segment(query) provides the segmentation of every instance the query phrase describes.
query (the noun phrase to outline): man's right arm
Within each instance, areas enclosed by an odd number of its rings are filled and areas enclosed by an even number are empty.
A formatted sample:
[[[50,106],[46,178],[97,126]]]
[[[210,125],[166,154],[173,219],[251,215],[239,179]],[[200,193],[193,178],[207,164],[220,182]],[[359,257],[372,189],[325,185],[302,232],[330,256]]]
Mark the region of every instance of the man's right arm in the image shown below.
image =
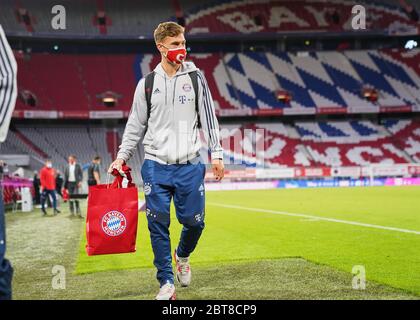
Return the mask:
[[[111,173],[114,167],[120,170],[123,163],[128,161],[132,156],[139,142],[144,136],[147,125],[147,107],[145,95],[145,81],[143,77],[139,82],[136,88],[131,109],[124,132],[121,145],[119,147],[119,151],[117,155],[117,159],[110,165],[108,172]]]

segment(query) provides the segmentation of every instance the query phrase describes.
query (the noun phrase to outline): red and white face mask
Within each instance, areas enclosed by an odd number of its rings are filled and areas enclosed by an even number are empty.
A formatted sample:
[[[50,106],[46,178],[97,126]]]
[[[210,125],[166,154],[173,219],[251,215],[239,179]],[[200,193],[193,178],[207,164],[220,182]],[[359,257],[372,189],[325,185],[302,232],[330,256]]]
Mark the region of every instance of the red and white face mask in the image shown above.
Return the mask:
[[[168,60],[172,62],[177,64],[181,64],[185,59],[187,54],[187,52],[185,48],[175,48],[171,49],[168,49],[168,50],[165,56]]]

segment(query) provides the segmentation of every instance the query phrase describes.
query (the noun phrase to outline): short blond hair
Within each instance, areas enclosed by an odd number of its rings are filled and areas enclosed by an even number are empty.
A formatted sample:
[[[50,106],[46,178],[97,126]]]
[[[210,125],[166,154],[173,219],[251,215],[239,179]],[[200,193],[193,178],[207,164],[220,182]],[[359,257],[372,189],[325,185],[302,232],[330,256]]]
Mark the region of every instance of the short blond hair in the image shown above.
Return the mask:
[[[185,28],[175,22],[169,21],[170,22],[166,22],[160,23],[154,31],[154,35],[155,43],[157,43],[161,42],[167,37],[174,37],[179,35],[180,34],[184,33]]]

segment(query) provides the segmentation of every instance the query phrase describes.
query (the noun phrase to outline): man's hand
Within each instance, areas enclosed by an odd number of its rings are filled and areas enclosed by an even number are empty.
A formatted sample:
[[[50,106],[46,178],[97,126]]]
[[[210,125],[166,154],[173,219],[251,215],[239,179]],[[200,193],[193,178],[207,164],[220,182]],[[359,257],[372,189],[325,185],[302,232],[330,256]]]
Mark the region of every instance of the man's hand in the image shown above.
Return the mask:
[[[108,174],[109,173],[111,174],[114,168],[118,170],[118,171],[122,171],[122,165],[126,162],[122,159],[116,159],[110,166],[108,170]]]
[[[216,179],[216,181],[220,181],[223,179],[224,175],[224,167],[223,160],[219,159],[216,159],[212,160],[212,168],[214,176]]]

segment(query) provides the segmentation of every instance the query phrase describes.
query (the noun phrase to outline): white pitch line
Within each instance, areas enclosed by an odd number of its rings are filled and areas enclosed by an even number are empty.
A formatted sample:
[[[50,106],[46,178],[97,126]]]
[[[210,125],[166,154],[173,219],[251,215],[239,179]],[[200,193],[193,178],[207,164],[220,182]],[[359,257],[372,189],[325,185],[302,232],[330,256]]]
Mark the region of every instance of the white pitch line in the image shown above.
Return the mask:
[[[400,232],[405,233],[410,233],[420,235],[420,231],[391,227],[378,225],[363,223],[352,221],[343,220],[304,214],[279,211],[265,209],[259,208],[253,208],[234,205],[230,205],[212,202],[207,202],[207,204],[220,207],[236,209],[257,212],[261,212],[282,215],[288,216],[308,218],[326,221],[346,224],[366,227]]]

